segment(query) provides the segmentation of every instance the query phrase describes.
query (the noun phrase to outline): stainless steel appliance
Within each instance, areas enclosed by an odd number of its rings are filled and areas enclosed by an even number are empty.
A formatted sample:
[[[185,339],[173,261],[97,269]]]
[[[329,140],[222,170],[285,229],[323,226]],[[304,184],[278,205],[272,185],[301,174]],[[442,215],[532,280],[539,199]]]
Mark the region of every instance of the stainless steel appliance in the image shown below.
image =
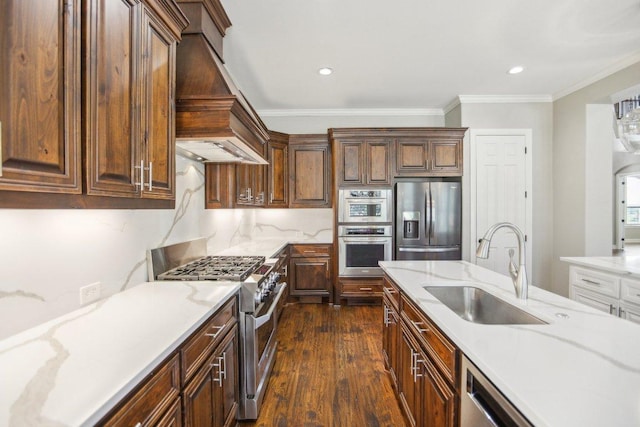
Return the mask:
[[[391,260],[392,256],[392,225],[342,225],[338,226],[339,262],[339,276],[382,276],[382,269],[378,266],[378,261],[387,260]]]
[[[460,179],[440,178],[426,180],[397,182],[395,189],[396,210],[395,215],[395,260],[461,260],[461,227],[462,223],[461,200],[461,184]]]
[[[531,427],[532,425],[500,392],[464,355],[461,364],[462,372],[460,388],[461,394],[460,427],[510,427],[514,426],[523,427]]]
[[[197,239],[192,241],[150,250],[147,255],[150,280],[210,280],[215,287],[214,281],[238,281],[242,282],[239,294],[240,365],[240,396],[239,419],[256,419],[258,415],[271,371],[275,362],[276,353],[277,307],[287,285],[280,281],[281,276],[277,272],[284,261],[279,259],[269,259],[259,256],[206,256],[206,239]]]
[[[340,189],[338,193],[338,223],[392,223],[392,189],[372,189],[352,188],[350,189]]]

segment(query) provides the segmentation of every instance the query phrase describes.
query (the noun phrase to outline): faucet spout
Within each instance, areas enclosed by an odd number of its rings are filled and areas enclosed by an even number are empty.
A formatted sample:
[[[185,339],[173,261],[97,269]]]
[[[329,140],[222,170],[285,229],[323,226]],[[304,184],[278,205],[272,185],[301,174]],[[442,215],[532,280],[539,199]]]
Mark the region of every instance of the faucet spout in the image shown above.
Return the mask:
[[[507,228],[513,231],[517,238],[518,244],[518,267],[515,267],[511,259],[509,269],[516,295],[520,300],[527,300],[528,296],[528,285],[525,262],[526,262],[524,235],[518,227],[511,223],[505,222],[501,222],[490,227],[480,241],[475,255],[480,258],[488,258],[491,239],[497,230],[503,228]]]

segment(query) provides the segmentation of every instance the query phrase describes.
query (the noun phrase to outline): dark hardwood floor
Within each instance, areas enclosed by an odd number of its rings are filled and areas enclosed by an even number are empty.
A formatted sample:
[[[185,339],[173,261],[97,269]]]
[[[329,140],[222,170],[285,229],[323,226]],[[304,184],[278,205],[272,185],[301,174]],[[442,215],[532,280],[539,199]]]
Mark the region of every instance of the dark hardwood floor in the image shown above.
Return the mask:
[[[267,390],[259,418],[256,422],[241,422],[240,426],[289,427],[335,426],[356,427],[388,426],[403,427],[405,423],[382,359],[382,306],[343,306],[337,307],[324,304],[288,304],[282,315],[277,336],[279,341],[277,358]]]

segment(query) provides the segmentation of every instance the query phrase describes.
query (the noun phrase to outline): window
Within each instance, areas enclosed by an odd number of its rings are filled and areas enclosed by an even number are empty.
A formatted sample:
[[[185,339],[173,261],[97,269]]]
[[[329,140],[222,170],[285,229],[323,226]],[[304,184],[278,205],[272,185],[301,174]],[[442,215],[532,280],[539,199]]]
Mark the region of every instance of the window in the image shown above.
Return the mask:
[[[640,175],[631,175],[626,177],[626,213],[625,222],[627,226],[640,226]]]

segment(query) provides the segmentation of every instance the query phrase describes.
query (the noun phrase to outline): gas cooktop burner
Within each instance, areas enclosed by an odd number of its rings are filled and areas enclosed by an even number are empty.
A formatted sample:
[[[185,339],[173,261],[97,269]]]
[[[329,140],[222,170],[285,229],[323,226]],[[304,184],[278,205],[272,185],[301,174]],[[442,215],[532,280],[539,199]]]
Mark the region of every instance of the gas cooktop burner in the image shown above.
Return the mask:
[[[159,280],[218,280],[243,281],[248,278],[251,273],[264,262],[265,258],[260,256],[206,256],[170,270],[157,276]]]

